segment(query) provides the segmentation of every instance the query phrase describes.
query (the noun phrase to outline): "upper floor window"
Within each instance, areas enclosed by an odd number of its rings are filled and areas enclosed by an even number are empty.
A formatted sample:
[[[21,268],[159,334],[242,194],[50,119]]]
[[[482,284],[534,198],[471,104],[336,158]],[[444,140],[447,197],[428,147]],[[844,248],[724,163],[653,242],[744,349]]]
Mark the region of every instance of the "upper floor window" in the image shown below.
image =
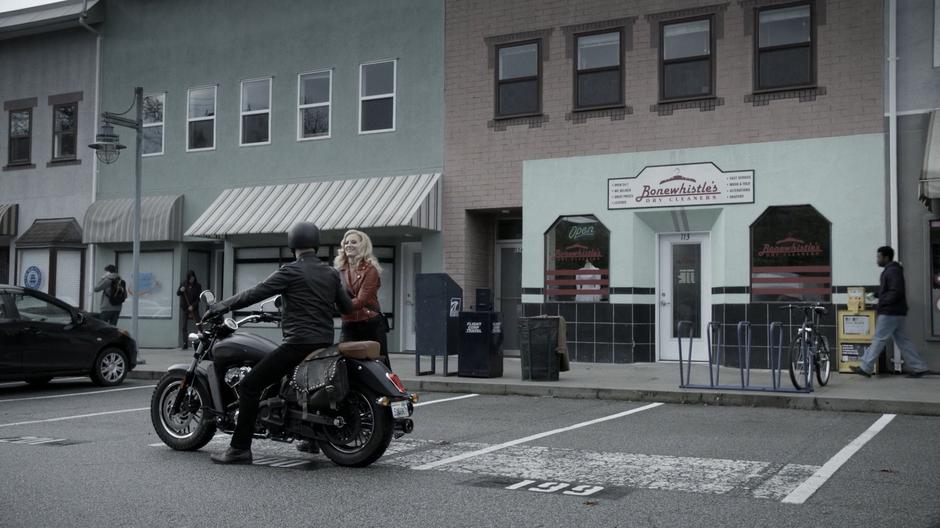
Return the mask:
[[[211,150],[215,148],[215,135],[217,91],[217,86],[193,88],[188,90],[187,131],[187,151]]]
[[[624,103],[623,93],[622,32],[618,31],[577,35],[577,60],[575,77],[575,109],[587,109],[620,105]]]
[[[332,70],[313,72],[299,75],[298,89],[299,97],[298,106],[298,140],[325,138],[330,138],[332,75]]]
[[[157,94],[145,95],[143,101],[143,151],[142,155],[146,156],[151,155],[159,155],[164,153],[164,125],[165,103],[165,93]]]
[[[714,93],[714,81],[713,77],[714,65],[712,30],[712,17],[708,17],[673,23],[663,23],[661,29],[660,64],[660,99],[664,101],[712,97]]]
[[[396,126],[396,112],[395,114],[397,61],[393,60],[360,65],[360,122],[359,133],[394,131]]]
[[[76,158],[76,154],[77,112],[78,106],[75,102],[66,104],[56,105],[53,108],[53,160],[71,160]]]
[[[811,4],[762,9],[758,10],[755,67],[755,91],[814,85],[815,81],[814,46]]]
[[[32,112],[32,109],[26,109],[14,110],[9,112],[9,140],[8,165],[27,165],[31,163]]]
[[[540,40],[496,47],[497,62],[496,95],[496,118],[541,114],[541,71]]]
[[[271,144],[271,98],[272,78],[256,80],[244,81],[241,84],[240,129],[240,145]]]

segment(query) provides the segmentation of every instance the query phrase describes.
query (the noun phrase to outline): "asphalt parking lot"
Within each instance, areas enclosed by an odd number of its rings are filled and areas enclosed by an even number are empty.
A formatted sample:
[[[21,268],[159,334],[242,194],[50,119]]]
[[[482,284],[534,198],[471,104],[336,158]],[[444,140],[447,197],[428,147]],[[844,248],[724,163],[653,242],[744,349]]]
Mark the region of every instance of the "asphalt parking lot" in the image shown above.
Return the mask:
[[[221,434],[198,453],[175,452],[161,444],[150,424],[148,409],[153,382],[134,380],[114,389],[97,388],[84,379],[58,380],[40,389],[17,383],[0,384],[0,526],[446,526],[879,526],[940,527],[940,476],[940,418],[932,417],[464,394],[425,393],[415,413],[415,433],[394,441],[385,456],[371,467],[359,470],[336,467],[321,455],[298,453],[292,445],[256,440],[254,466],[224,467],[211,464],[209,455],[225,448],[228,439]]]

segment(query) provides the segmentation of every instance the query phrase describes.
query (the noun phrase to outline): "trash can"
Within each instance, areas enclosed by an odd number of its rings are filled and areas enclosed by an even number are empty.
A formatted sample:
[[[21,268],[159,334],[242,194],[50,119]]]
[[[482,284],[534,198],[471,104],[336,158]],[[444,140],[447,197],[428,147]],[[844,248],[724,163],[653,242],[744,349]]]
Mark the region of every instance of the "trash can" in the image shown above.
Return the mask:
[[[503,373],[503,359],[501,326],[496,312],[487,311],[483,312],[460,312],[460,348],[458,358],[458,376],[465,377],[481,377],[486,378],[501,377]]]
[[[542,381],[556,381],[560,378],[558,372],[568,370],[566,356],[562,347],[563,340],[559,337],[563,334],[562,327],[565,323],[563,318],[552,316],[519,318],[520,342],[520,349],[523,380]]]

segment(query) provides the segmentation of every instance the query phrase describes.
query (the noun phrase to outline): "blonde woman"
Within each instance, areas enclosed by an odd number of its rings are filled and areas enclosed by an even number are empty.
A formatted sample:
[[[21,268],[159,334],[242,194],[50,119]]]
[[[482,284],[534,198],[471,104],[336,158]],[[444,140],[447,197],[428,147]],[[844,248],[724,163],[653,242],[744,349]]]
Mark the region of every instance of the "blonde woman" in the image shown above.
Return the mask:
[[[349,230],[343,235],[342,243],[334,262],[334,267],[338,269],[343,283],[346,287],[353,304],[354,312],[342,315],[342,341],[376,341],[380,343],[382,359],[390,369],[388,355],[386,334],[388,330],[387,321],[378,303],[378,291],[381,286],[381,267],[373,252],[373,247],[369,236],[358,230]]]

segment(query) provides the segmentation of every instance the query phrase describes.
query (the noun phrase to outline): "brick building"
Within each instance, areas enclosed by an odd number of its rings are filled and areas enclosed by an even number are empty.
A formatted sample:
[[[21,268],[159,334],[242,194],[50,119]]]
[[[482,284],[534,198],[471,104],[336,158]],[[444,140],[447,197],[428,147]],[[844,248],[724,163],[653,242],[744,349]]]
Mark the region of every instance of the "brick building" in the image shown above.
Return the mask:
[[[721,3],[688,0],[608,1],[448,1],[445,6],[444,268],[463,286],[467,306],[476,287],[495,287],[509,349],[516,348],[515,315],[543,313],[565,315],[574,360],[600,362],[654,361],[674,358],[674,321],[690,319],[698,336],[708,320],[754,322],[757,341],[768,321],[781,319],[773,304],[790,299],[845,304],[845,287],[876,284],[871,255],[886,237],[884,86],[884,6],[879,0],[839,1],[744,0]]]

